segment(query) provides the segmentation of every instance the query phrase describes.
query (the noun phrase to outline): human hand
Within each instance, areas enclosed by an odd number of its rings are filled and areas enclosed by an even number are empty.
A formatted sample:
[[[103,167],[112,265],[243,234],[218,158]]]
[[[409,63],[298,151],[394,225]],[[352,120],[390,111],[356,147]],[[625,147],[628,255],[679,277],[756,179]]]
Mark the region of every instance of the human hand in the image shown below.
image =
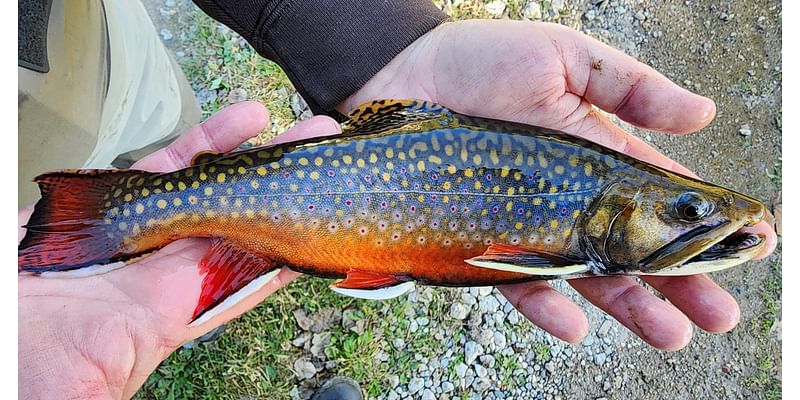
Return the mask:
[[[255,306],[267,296],[300,275],[285,268],[264,287],[221,314],[196,327],[187,327],[199,298],[202,279],[197,266],[210,245],[207,239],[187,239],[174,242],[152,255],[110,273],[79,279],[52,279],[22,275],[18,279],[19,340],[19,398],[84,398],[95,397],[130,398],[162,360],[183,343],[198,337]],[[228,107],[190,130],[171,145],[142,159],[131,168],[152,171],[170,171],[187,167],[194,154],[204,150],[229,151],[261,131],[268,123],[268,113],[260,103],[246,102]],[[277,143],[339,132],[339,125],[328,117],[316,117],[299,124],[272,142]],[[28,220],[33,208],[29,207],[19,213],[20,227]],[[19,240],[24,236],[25,228],[19,228]]]
[[[443,24],[419,39],[397,56],[358,91],[336,108],[345,114],[364,102],[380,98],[414,98],[430,100],[464,114],[519,122],[565,131],[659,166],[685,174],[692,173],[625,131],[594,110],[592,104],[630,123],[647,129],[672,133],[687,133],[701,129],[713,119],[716,109],[713,101],[682,89],[651,68],[618,51],[567,27],[553,24],[512,21],[476,20]],[[727,332],[739,322],[740,312],[736,301],[705,274],[682,277],[641,277],[644,281],[663,294],[670,302],[657,298],[630,277],[611,277],[576,279],[568,281],[580,294],[612,316],[652,346],[665,350],[677,350],[686,346],[692,337],[691,321],[708,332]],[[579,342],[588,332],[588,321],[580,308],[543,281],[501,286],[501,291],[515,307],[534,323],[566,342]],[[762,259],[774,250],[778,238],[770,226],[763,222],[750,230],[768,236]]]

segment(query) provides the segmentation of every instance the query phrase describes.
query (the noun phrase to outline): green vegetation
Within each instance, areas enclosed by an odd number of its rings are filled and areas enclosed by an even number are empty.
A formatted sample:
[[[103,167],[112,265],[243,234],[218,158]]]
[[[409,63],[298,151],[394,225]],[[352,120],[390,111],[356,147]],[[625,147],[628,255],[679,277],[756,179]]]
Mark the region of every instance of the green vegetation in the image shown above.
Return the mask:
[[[761,359],[756,374],[746,379],[744,383],[748,386],[754,386],[759,388],[765,399],[770,400],[778,400],[782,398],[782,382],[774,369],[772,361],[770,357],[766,356]]]
[[[782,185],[782,157],[779,157],[773,167],[773,171],[766,171],[767,175],[773,182],[776,186],[781,187]]]

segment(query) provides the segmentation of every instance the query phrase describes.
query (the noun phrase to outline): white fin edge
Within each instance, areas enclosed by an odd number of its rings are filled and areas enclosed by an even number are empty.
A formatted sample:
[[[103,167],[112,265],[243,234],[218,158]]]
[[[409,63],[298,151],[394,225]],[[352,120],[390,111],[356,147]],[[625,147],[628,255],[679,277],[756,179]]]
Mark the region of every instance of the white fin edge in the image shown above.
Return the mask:
[[[700,261],[691,263],[652,273],[645,273],[641,275],[666,276],[684,276],[707,273],[718,271],[730,268],[748,261],[751,258],[743,257],[735,257],[726,259],[710,261]]]
[[[469,259],[464,262],[473,266],[484,268],[534,275],[556,276],[569,275],[585,272],[589,270],[588,266],[584,264],[579,264],[560,267],[526,267],[510,264],[487,261],[476,259]]]
[[[253,280],[236,292],[227,297],[218,305],[206,311],[188,325],[189,328],[198,326],[206,322],[234,306],[247,297],[259,290],[272,280],[282,269],[278,268],[263,275]]]
[[[108,264],[98,264],[67,271],[58,271],[42,272],[39,277],[50,279],[70,279],[81,278],[99,275],[107,273],[125,266],[125,262],[120,261]]]
[[[339,288],[331,285],[332,290],[340,294],[352,297],[371,300],[384,300],[394,298],[402,295],[414,289],[415,285],[415,281],[409,281],[403,283],[378,289],[359,289]]]

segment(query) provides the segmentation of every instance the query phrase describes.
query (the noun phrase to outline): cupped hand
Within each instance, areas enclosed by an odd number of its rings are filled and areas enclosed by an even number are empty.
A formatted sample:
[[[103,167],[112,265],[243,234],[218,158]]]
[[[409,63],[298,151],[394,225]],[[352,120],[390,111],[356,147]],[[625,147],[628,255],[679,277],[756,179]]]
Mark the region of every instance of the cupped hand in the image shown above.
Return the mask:
[[[18,281],[19,339],[19,393],[21,398],[130,398],[162,360],[183,343],[198,337],[255,306],[267,296],[294,279],[298,274],[284,269],[264,287],[232,308],[197,327],[187,328],[199,296],[202,280],[197,265],[210,245],[206,239],[187,239],[174,242],[152,255],[118,270],[87,278],[73,279],[20,276]],[[187,167],[193,155],[203,150],[230,151],[268,125],[269,115],[260,103],[246,102],[228,107],[190,130],[168,147],[150,155],[135,164],[132,168],[150,171],[171,171]],[[316,117],[300,123],[272,142],[276,143],[339,132],[339,125],[328,117]],[[20,227],[28,220],[33,207],[28,207],[19,213]],[[24,236],[24,228],[19,229],[19,240]]]
[[[565,131],[679,173],[692,174],[688,170],[622,129],[596,110],[595,106],[639,127],[670,133],[688,133],[704,128],[714,117],[716,109],[713,101],[684,90],[651,68],[620,52],[572,29],[554,24],[511,21],[474,20],[443,24],[419,39],[397,56],[363,87],[336,108],[345,114],[362,103],[379,98],[414,98],[430,100],[463,114],[515,121]],[[569,282],[578,292],[657,349],[676,350],[685,347],[692,337],[692,322],[708,332],[727,332],[739,322],[740,313],[736,300],[705,275],[682,277],[647,277],[641,278],[664,295],[670,302],[659,299],[630,277],[611,277],[576,279]],[[530,320],[555,336],[569,342],[579,342],[588,332],[588,321],[580,308],[543,281],[504,286],[499,288],[512,304]],[[763,222],[752,229],[767,236],[767,245],[760,257],[764,257],[774,250],[777,240],[773,230]]]

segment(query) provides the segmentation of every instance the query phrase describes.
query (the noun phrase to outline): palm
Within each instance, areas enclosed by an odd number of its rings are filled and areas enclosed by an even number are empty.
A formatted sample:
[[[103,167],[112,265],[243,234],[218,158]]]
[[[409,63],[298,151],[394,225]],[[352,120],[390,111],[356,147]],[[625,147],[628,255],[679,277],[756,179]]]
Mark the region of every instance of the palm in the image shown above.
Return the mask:
[[[263,288],[225,312],[196,327],[188,327],[200,293],[202,277],[196,267],[210,245],[206,239],[187,239],[174,242],[154,254],[120,269],[105,274],[74,280],[20,276],[18,281],[20,393],[22,398],[84,398],[94,394],[98,397],[130,398],[162,360],[183,343],[199,336],[255,306],[268,295],[293,279],[297,274],[285,269]],[[134,168],[153,171],[169,171],[186,167],[193,155],[204,150],[229,151],[245,140],[257,134],[267,123],[267,111],[258,103],[244,103],[227,108],[193,129],[167,148],[151,155],[136,164]],[[329,118],[318,117],[299,124],[277,140],[284,141],[337,133],[338,125]],[[33,208],[29,206],[19,214],[20,226],[26,222]],[[23,237],[24,229],[20,228],[19,239]]]
[[[340,105],[339,110],[345,113],[362,102],[378,98],[419,98],[431,100],[464,114],[509,120],[566,131],[660,166],[688,174],[692,173],[625,131],[594,110],[593,105],[612,113],[633,124],[654,130],[682,133],[698,130],[710,122],[715,112],[715,103],[680,88],[652,69],[617,51],[570,29],[558,25],[508,21],[485,21],[481,20],[444,24],[416,41],[369,81],[363,88]],[[703,329],[714,332],[728,331],[738,323],[739,311],[736,301],[706,275],[673,278],[644,278],[647,282],[666,296],[672,303],[663,302],[628,277],[579,279],[570,282],[582,295],[657,348],[674,350],[684,347],[692,337],[691,321]],[[529,319],[554,335],[570,342],[581,340],[588,330],[588,323],[580,308],[543,282],[504,286],[500,290]],[[757,229],[768,236],[767,255],[774,247],[775,233],[763,222]]]

